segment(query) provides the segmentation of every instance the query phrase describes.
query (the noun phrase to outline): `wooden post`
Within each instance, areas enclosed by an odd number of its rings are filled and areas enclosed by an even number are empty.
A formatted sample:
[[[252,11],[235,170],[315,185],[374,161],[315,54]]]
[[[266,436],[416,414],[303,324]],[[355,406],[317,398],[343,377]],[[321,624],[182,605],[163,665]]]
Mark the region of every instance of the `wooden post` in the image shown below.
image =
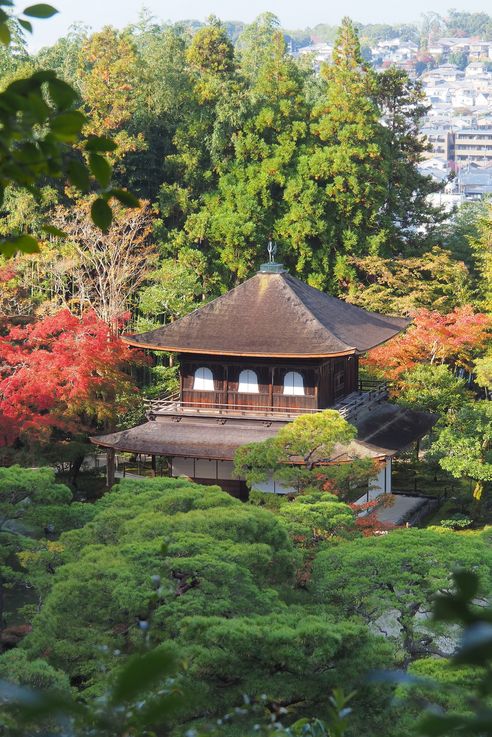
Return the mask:
[[[223,392],[223,404],[227,406],[229,403],[229,367],[227,364],[224,369]]]
[[[275,368],[271,366],[270,372],[269,395],[269,409],[273,411],[274,407],[273,405],[274,401],[273,395],[274,389],[275,372]]]
[[[107,459],[106,464],[106,479],[107,487],[110,488],[114,485],[115,479],[115,452],[114,448],[108,448],[106,452]]]
[[[157,461],[156,463],[157,458],[156,455],[152,454],[151,456],[151,460],[152,476],[155,477],[157,476]]]

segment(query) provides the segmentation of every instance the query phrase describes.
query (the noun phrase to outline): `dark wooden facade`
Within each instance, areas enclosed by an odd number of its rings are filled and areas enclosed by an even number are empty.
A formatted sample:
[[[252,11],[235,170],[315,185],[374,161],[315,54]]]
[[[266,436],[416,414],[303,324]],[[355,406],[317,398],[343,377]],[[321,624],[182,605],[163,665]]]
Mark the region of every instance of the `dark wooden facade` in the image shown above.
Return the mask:
[[[358,359],[357,355],[318,359],[276,359],[217,356],[194,354],[180,354],[180,400],[186,405],[206,407],[244,407],[261,410],[311,410],[330,407],[358,388]],[[286,374],[293,370],[303,377],[304,395],[289,395],[284,392],[284,379]],[[253,370],[258,378],[258,393],[238,392],[240,372],[248,369]],[[195,371],[200,368],[209,368],[213,375],[214,391],[202,391],[194,389]]]

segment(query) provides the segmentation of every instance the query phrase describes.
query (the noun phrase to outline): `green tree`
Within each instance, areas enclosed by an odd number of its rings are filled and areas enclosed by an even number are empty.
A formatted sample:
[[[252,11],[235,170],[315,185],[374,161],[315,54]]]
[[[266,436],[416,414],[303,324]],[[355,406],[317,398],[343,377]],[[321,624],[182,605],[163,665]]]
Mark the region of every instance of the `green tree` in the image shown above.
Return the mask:
[[[0,563],[0,622],[4,622],[4,601],[5,587],[26,580],[16,561],[16,554],[25,548],[31,548],[36,538],[43,537],[46,533],[59,535],[61,531],[81,523],[89,516],[84,506],[78,503],[72,504],[72,493],[67,487],[56,482],[54,472],[49,468],[35,470],[25,469],[18,466],[12,466],[8,468],[0,468],[0,542],[1,546]]]
[[[152,273],[149,277],[150,284],[140,291],[138,308],[142,317],[138,320],[139,330],[148,330],[165,322],[172,322],[200,306],[209,295],[213,285],[208,278],[206,258],[200,251],[193,249],[182,249],[178,254],[176,259],[162,259],[158,270]]]
[[[297,148],[307,133],[307,109],[303,95],[303,76],[287,52],[282,34],[278,32],[271,37],[268,56],[261,56],[247,94],[247,117],[233,138],[234,154],[221,173],[216,190],[205,197],[203,207],[195,216],[189,218],[186,228],[192,241],[209,242],[213,258],[223,267],[227,267],[233,274],[236,282],[250,274],[252,270],[264,257],[264,247],[271,236],[283,239],[280,221],[284,207],[283,196],[292,172]],[[286,247],[286,255],[289,260],[289,252]]]
[[[457,307],[472,303],[473,285],[469,272],[464,262],[456,260],[453,254],[438,247],[434,248],[420,256],[404,258],[382,258],[378,256],[367,256],[363,258],[353,258],[348,261],[353,273],[348,286],[347,300],[368,310],[387,314],[412,315],[417,309],[426,308],[446,313]]]
[[[190,95],[179,111],[180,120],[173,137],[173,149],[165,159],[166,181],[162,184],[159,195],[159,204],[163,219],[163,227],[160,231],[169,255],[174,256],[178,249],[197,243],[207,251],[207,235],[194,219],[202,206],[205,195],[214,190],[219,176],[232,154],[232,139],[242,117],[242,97],[241,86],[236,76],[232,55],[232,47],[224,28],[216,19],[212,18],[209,25],[196,34],[184,52],[185,71],[189,78]]]
[[[432,600],[437,592],[448,588],[451,582],[451,570],[456,567],[473,567],[483,583],[484,591],[490,591],[490,577],[491,551],[487,539],[479,533],[459,533],[435,528],[424,530],[415,529],[394,531],[385,536],[364,538],[336,544],[318,553],[313,566],[311,586],[320,603],[332,606],[338,615],[360,618],[383,636],[396,644],[402,664],[406,666],[412,661],[433,654],[444,655],[439,636],[447,633],[445,629],[434,629],[431,619]]]
[[[59,77],[69,84],[80,94],[79,84],[80,80],[79,72],[80,56],[84,45],[87,41],[89,28],[81,24],[74,24],[69,29],[67,35],[60,38],[51,46],[42,48],[35,56],[35,61],[44,69],[53,69]]]
[[[420,82],[411,80],[405,71],[391,67],[376,76],[375,98],[384,122],[383,133],[384,144],[383,155],[386,172],[386,194],[381,214],[381,226],[388,235],[384,250],[395,255],[421,253],[438,223],[448,216],[429,203],[429,195],[440,190],[441,186],[429,177],[422,175],[417,168],[424,154],[431,149],[419,133],[422,121],[429,108]]]
[[[374,101],[375,76],[363,61],[355,27],[348,18],[343,18],[333,52],[332,64],[323,66],[321,73],[326,85],[324,95],[313,109],[311,128],[313,139],[311,146],[300,154],[298,167],[299,179],[285,194],[289,209],[283,221],[282,235],[290,240],[298,258],[298,270],[309,277],[309,281],[319,287],[329,287],[335,291],[348,274],[347,257],[379,252],[387,234],[380,230],[379,214],[385,201],[387,177],[383,155],[380,113]],[[299,222],[300,211],[304,212],[303,220]]]
[[[353,480],[360,484],[363,480],[368,481],[376,472],[371,460],[354,458],[351,463],[344,464],[342,469],[331,467],[329,461],[336,446],[348,445],[357,435],[356,428],[348,423],[336,410],[324,410],[323,412],[300,416],[280,429],[274,437],[262,442],[248,444],[237,449],[235,457],[235,473],[238,477],[245,478],[250,487],[272,478],[299,491],[309,488],[322,488],[326,484],[332,489],[340,491]]]
[[[449,220],[441,224],[436,234],[436,240],[441,243],[445,249],[451,252],[456,260],[464,262],[474,277],[477,277],[477,266],[472,244],[479,236],[479,223],[487,217],[488,204],[484,200],[466,202],[459,206]]]
[[[460,409],[442,430],[431,448],[431,453],[438,458],[440,466],[455,478],[465,478],[474,483],[473,497],[477,502],[481,501],[484,494],[488,489],[492,480],[492,403],[487,401],[478,401],[472,403],[468,403]]]
[[[243,701],[243,694],[268,694],[265,706],[273,712],[277,703],[291,704],[291,717],[305,713],[304,704],[327,716],[326,694],[341,680],[350,688],[357,685],[370,704],[367,688],[363,684],[363,671],[391,657],[391,649],[373,638],[362,623],[343,620],[295,602],[295,572],[302,559],[290,540],[283,522],[269,511],[245,505],[215,487],[202,487],[184,479],[125,480],[95,504],[95,514],[89,525],[62,535],[60,560],[54,562],[54,582],[23,646],[31,660],[43,658],[83,686],[85,699],[104,690],[146,638],[148,647],[158,650],[170,638],[186,665],[175,684],[187,694],[178,722],[216,718]],[[381,697],[374,693],[371,715],[381,709]]]
[[[85,41],[80,52],[78,74],[78,85],[80,89],[84,110],[88,118],[86,129],[89,134],[100,136],[112,135],[115,146],[111,156],[114,163],[119,162],[127,153],[145,145],[141,134],[130,135],[128,131],[128,123],[135,111],[136,99],[134,92],[137,58],[134,44],[127,33],[117,31],[110,27],[106,27],[101,31],[94,34]]]
[[[293,499],[283,497],[277,513],[280,519],[284,522],[289,533],[294,540],[306,544],[333,537],[354,527],[355,515],[348,505],[333,494],[308,488],[303,494],[297,496]]]
[[[474,254],[478,279],[478,287],[479,293],[478,300],[482,309],[487,312],[492,313],[492,205],[489,204],[485,215],[478,220],[477,227],[478,232],[476,238],[472,237],[470,239],[471,246]]]
[[[186,59],[187,39],[183,30],[175,27],[162,27],[150,19],[143,18],[137,27],[132,28],[132,39],[137,55],[132,95],[134,113],[125,125],[132,137],[141,134],[147,145],[125,155],[125,177],[135,192],[153,202],[158,199],[160,186],[164,184],[178,186],[181,176],[172,159],[177,152],[174,140],[177,133],[198,111],[192,87],[192,77]],[[177,225],[174,219],[175,213],[182,201],[178,198],[170,211],[162,212],[166,217],[166,222],[171,228]]]
[[[414,367],[402,375],[397,399],[398,403],[415,409],[434,413],[445,419],[450,410],[457,411],[473,396],[467,389],[466,380],[457,377],[446,364],[422,364]]]
[[[492,348],[489,348],[485,355],[477,360],[475,363],[476,380],[478,385],[484,388],[486,392],[491,393],[492,391]]]

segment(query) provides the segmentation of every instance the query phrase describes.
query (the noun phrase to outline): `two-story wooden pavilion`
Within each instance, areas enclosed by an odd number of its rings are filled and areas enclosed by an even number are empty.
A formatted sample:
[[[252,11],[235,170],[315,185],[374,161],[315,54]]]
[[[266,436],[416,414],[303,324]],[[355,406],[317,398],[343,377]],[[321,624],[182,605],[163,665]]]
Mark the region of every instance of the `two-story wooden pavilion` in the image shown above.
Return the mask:
[[[177,353],[180,366],[180,392],[152,405],[145,424],[113,434],[92,438],[92,442],[108,449],[108,482],[113,482],[114,451],[132,452],[168,458],[173,475],[187,475],[202,483],[217,483],[235,495],[243,497],[248,494],[244,482],[233,478],[233,456],[239,446],[271,437],[285,424],[300,414],[335,407],[358,428],[358,438],[350,447],[338,448],[329,462],[345,462],[356,456],[369,456],[382,461],[376,488],[385,491],[391,490],[391,456],[427,433],[435,419],[430,415],[400,408],[386,401],[386,391],[384,385],[365,385],[359,379],[358,363],[360,355],[388,340],[407,327],[409,319],[372,313],[320,292],[287,273],[281,264],[268,263],[253,277],[229,292],[175,322],[145,333],[126,337],[127,342],[138,347]],[[264,490],[285,491],[272,482]]]

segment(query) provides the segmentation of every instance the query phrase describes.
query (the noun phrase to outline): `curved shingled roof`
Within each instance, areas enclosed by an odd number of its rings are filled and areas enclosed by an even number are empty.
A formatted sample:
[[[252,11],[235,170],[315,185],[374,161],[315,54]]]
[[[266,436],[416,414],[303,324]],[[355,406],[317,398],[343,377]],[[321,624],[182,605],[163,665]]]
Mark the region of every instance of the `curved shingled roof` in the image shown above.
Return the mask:
[[[386,341],[407,327],[411,320],[372,313],[321,292],[285,272],[269,273],[262,271],[229,292],[178,320],[160,328],[137,335],[126,336],[125,340],[133,345],[159,350],[209,354],[272,357],[320,357],[364,352]]]

